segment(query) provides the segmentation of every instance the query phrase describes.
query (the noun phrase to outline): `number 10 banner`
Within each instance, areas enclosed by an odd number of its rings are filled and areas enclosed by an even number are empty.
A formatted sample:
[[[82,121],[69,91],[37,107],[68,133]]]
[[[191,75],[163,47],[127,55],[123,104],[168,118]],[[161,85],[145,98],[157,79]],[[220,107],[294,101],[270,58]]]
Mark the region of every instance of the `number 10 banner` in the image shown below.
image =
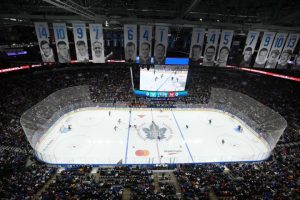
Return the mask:
[[[139,51],[139,63],[142,64],[150,64],[151,62],[151,56],[152,32],[152,26],[145,26],[141,25],[140,28]]]
[[[136,62],[137,52],[137,25],[127,24],[125,24],[124,27],[124,40],[125,56],[125,60],[131,62]]]
[[[87,41],[86,31],[86,27],[84,23],[73,23],[73,28],[74,40],[76,52],[77,61],[80,62],[88,62],[89,60],[88,48]]]
[[[69,45],[67,33],[66,28],[66,24],[64,23],[53,23],[53,27],[56,44],[57,50],[58,55],[59,63],[66,63],[70,62],[71,59],[70,58]]]

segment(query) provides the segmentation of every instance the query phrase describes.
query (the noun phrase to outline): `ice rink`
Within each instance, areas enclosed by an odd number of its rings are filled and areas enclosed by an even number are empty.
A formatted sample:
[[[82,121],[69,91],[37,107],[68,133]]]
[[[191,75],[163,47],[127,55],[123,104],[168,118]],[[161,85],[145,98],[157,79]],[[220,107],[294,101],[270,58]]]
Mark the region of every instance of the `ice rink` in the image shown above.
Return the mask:
[[[262,160],[267,158],[270,154],[270,149],[266,141],[259,136],[245,124],[229,114],[217,110],[203,109],[176,109],[170,110],[150,109],[136,109],[130,110],[126,108],[110,108],[85,108],[68,113],[59,119],[44,135],[40,140],[35,149],[37,153],[38,158],[47,163],[60,164],[152,164],[175,163],[198,163],[215,162],[248,161]],[[242,127],[242,131],[237,130],[239,125]]]

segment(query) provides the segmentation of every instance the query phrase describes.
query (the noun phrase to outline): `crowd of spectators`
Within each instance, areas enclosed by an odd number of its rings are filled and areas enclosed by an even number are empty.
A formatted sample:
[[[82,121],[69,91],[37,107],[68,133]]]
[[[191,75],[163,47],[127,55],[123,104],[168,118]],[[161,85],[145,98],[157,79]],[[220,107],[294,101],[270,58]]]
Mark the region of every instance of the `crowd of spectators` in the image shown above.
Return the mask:
[[[19,121],[21,115],[28,109],[55,91],[68,87],[82,85],[89,85],[93,102],[114,104],[121,103],[128,105],[154,106],[160,103],[172,106],[179,104],[203,104],[209,101],[211,87],[228,89],[246,94],[276,111],[287,120],[288,126],[278,143],[271,157],[266,161],[257,163],[217,164],[209,164],[197,166],[191,165],[182,165],[176,168],[174,172],[180,187],[183,199],[208,199],[211,193],[219,197],[238,199],[298,199],[300,190],[300,153],[299,148],[300,144],[300,89],[298,83],[273,77],[264,76],[227,69],[191,69],[187,85],[189,96],[181,99],[177,102],[150,102],[144,98],[137,98],[132,94],[130,71],[127,67],[117,65],[103,68],[67,68],[63,69],[53,68],[26,72],[22,74],[13,74],[1,75],[0,80],[0,153],[0,196],[4,198],[19,199],[28,199],[34,196],[55,174],[56,176],[40,196],[41,199],[79,198],[102,199],[121,199],[125,188],[130,188],[131,199],[177,199],[169,195],[174,192],[174,186],[168,182],[160,182],[158,193],[155,187],[153,173],[145,169],[132,169],[128,167],[100,169],[96,175],[92,175],[89,168],[70,170],[57,174],[55,169],[39,162],[34,159],[32,150]]]

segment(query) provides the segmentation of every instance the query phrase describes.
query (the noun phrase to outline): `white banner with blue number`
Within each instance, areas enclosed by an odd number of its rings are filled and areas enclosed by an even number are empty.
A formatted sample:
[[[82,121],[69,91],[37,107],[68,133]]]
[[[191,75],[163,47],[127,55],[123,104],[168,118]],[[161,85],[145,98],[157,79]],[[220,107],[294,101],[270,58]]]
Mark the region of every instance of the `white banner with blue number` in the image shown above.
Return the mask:
[[[125,24],[124,27],[124,41],[125,59],[127,61],[136,63],[137,51],[137,25],[127,24]]]
[[[276,68],[281,69],[286,69],[289,61],[290,61],[292,55],[298,42],[300,33],[298,34],[290,33],[286,41],[285,45],[282,52],[281,53],[279,60],[278,60]]]
[[[283,48],[287,37],[287,33],[277,33],[273,42],[273,44],[268,56],[268,58],[266,63],[265,68],[275,68],[279,57],[281,52]]]
[[[140,28],[139,46],[139,63],[142,64],[150,64],[151,62],[152,36],[152,26],[149,26],[141,25]]]
[[[204,58],[203,65],[206,66],[214,66],[214,64],[216,53],[219,38],[220,30],[221,29],[208,29],[207,41],[206,46],[204,53]]]
[[[68,34],[67,36],[66,24],[64,23],[53,23],[53,28],[55,39],[57,50],[58,57],[59,63],[67,63],[71,61],[69,47]]]
[[[259,68],[264,68],[265,64],[267,60],[268,56],[270,50],[275,36],[275,32],[264,32],[264,34],[262,38],[258,52],[255,60],[254,67]]]
[[[259,37],[260,32],[254,31],[249,31],[246,39],[245,46],[243,52],[243,56],[241,60],[240,65],[242,67],[251,67],[250,65],[251,63],[253,54]]]
[[[223,67],[225,67],[227,63],[228,55],[229,57],[230,49],[234,32],[233,30],[222,30],[221,38],[220,40],[218,53],[217,58],[217,65]]]
[[[44,62],[55,62],[55,60],[53,50],[50,43],[49,38],[50,35],[49,34],[48,24],[45,22],[35,22],[34,25],[35,25],[35,29],[38,41],[41,54],[43,63]]]
[[[103,29],[102,24],[89,24],[90,39],[92,52],[92,58],[94,63],[104,63],[105,61],[104,48],[103,33]]]
[[[86,27],[85,23],[73,23],[73,29],[74,41],[76,52],[77,61],[80,62],[88,62],[89,60],[88,48],[86,31]]]
[[[154,64],[156,64],[160,65],[165,64],[167,48],[168,46],[168,27],[164,26],[156,26],[155,29],[155,39],[154,56]]]
[[[189,64],[192,65],[200,65],[201,61],[202,62],[201,58],[203,49],[203,44],[205,33],[205,29],[201,28],[193,28],[192,36],[191,41],[190,51],[189,58]]]

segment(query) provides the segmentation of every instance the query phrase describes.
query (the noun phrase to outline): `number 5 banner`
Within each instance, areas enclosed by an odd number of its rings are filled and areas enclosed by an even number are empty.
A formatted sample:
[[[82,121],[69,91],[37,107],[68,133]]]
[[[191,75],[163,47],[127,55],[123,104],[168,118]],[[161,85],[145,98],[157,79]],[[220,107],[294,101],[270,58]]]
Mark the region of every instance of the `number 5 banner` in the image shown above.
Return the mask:
[[[205,29],[199,28],[193,28],[193,30],[191,42],[190,53],[189,58],[190,56],[189,63],[191,65],[200,65],[201,61],[201,57],[203,48],[203,44],[205,32]]]
[[[151,64],[151,56],[152,32],[152,26],[145,26],[141,25],[140,27],[139,52],[139,63],[142,64]]]
[[[258,51],[255,62],[254,67],[259,68],[263,68],[265,65],[268,55],[269,52],[273,42],[275,34],[275,32],[264,32],[264,34],[261,41],[259,50]]]
[[[277,33],[274,40],[271,51],[270,51],[267,62],[266,63],[265,68],[275,68],[276,65],[279,57],[284,45],[287,35],[287,33]]]
[[[75,46],[77,59],[78,62],[88,62],[89,60],[88,47],[87,42],[86,27],[84,23],[73,23],[73,30]]]
[[[137,52],[137,25],[125,24],[124,27],[124,40],[125,56],[125,60],[131,62],[136,62]]]
[[[230,49],[233,36],[234,32],[233,30],[222,30],[221,41],[220,39],[219,50],[217,62],[218,66],[225,67],[227,63],[228,56],[230,52]]]
[[[105,61],[104,51],[103,34],[103,29],[102,24],[89,24],[90,38],[91,46],[92,50],[92,54],[93,62],[96,63],[104,63]]]
[[[160,26],[156,26],[155,33],[155,41],[154,58],[154,64],[162,65],[165,64],[167,48],[168,44],[168,27]]]
[[[214,66],[215,57],[216,53],[217,44],[218,44],[220,30],[218,29],[210,29],[208,30],[207,43],[204,54],[204,60],[203,65],[206,66]]]
[[[255,47],[257,43],[257,42],[260,32],[253,31],[249,31],[247,37],[245,46],[243,52],[243,57],[240,64],[241,67],[250,67],[251,62],[253,53],[254,53]]]
[[[57,50],[58,55],[59,63],[66,63],[70,62],[71,59],[70,58],[69,45],[67,33],[66,28],[66,24],[64,23],[53,23],[53,27],[56,44]]]
[[[299,34],[289,34],[289,36],[287,40],[283,50],[278,61],[276,68],[281,69],[286,69],[289,61],[298,42],[299,38]]]
[[[49,33],[48,24],[45,22],[36,22],[35,25],[35,29],[38,41],[41,54],[43,63],[44,62],[55,62],[53,51],[53,50],[49,41]]]

